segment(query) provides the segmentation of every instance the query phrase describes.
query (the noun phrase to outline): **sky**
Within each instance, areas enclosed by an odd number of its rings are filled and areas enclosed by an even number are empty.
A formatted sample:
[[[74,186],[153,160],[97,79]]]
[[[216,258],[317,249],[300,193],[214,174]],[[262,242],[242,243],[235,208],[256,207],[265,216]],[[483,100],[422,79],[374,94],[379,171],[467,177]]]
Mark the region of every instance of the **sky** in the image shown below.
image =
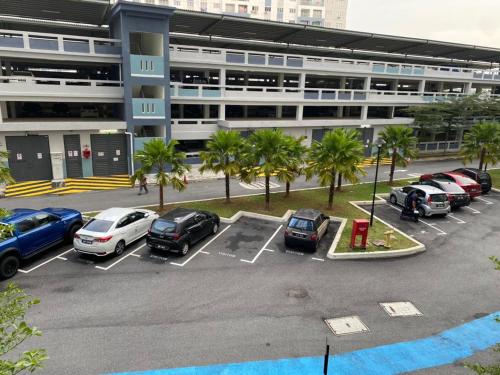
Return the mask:
[[[360,31],[420,38],[500,48],[500,0],[348,0],[347,29]]]

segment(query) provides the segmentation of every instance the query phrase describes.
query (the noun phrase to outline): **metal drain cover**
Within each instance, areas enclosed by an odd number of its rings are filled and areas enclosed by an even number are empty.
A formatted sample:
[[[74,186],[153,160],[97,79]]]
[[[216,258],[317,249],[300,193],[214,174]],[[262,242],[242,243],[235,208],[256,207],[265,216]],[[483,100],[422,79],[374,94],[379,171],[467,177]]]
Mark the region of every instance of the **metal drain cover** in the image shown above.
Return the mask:
[[[338,318],[326,319],[325,322],[333,333],[336,335],[343,335],[359,333],[365,332],[369,332],[369,328],[364,324],[358,316],[352,316],[348,317],[344,317]]]
[[[381,307],[386,311],[389,316],[394,317],[420,316],[424,315],[410,302],[392,302],[390,303],[380,303]]]

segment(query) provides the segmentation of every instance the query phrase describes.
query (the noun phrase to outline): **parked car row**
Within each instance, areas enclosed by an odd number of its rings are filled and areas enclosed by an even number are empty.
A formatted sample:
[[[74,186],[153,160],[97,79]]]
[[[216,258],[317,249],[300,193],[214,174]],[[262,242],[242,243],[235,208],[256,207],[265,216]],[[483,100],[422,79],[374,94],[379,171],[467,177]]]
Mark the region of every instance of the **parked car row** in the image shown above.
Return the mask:
[[[419,197],[417,208],[419,216],[423,217],[435,215],[445,215],[453,209],[470,205],[472,199],[490,191],[492,186],[490,174],[474,168],[460,168],[453,171],[421,175],[419,181],[404,187],[393,188],[390,194],[389,199],[392,204],[396,204],[404,206],[407,195],[411,192],[415,191]]]

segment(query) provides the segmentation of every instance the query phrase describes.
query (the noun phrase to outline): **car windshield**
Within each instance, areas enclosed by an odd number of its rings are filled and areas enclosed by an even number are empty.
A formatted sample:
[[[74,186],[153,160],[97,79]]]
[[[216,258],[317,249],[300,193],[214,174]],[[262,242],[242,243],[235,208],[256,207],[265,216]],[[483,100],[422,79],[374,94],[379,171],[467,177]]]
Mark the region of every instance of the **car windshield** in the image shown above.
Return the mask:
[[[85,230],[96,232],[100,232],[104,233],[108,231],[111,227],[113,225],[113,221],[103,220],[97,219],[93,219],[87,223],[84,227]]]
[[[435,202],[444,202],[448,200],[448,199],[446,194],[432,194],[431,197],[432,201]]]
[[[152,224],[152,229],[157,232],[166,233],[174,233],[176,229],[176,223],[171,221],[161,220],[157,220]]]
[[[294,229],[309,231],[313,231],[313,221],[310,220],[293,217],[292,217],[289,223],[288,227]]]

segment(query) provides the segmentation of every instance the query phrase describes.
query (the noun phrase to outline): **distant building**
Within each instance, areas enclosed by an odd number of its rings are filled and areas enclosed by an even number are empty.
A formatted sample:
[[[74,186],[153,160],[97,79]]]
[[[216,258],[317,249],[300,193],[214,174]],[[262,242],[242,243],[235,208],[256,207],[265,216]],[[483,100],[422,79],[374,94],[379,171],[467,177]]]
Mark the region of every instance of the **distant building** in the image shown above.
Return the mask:
[[[155,5],[169,6],[181,9],[222,14],[245,17],[293,23],[342,29],[346,29],[346,19],[348,0],[129,0],[136,2]],[[112,4],[116,0],[111,0]]]

